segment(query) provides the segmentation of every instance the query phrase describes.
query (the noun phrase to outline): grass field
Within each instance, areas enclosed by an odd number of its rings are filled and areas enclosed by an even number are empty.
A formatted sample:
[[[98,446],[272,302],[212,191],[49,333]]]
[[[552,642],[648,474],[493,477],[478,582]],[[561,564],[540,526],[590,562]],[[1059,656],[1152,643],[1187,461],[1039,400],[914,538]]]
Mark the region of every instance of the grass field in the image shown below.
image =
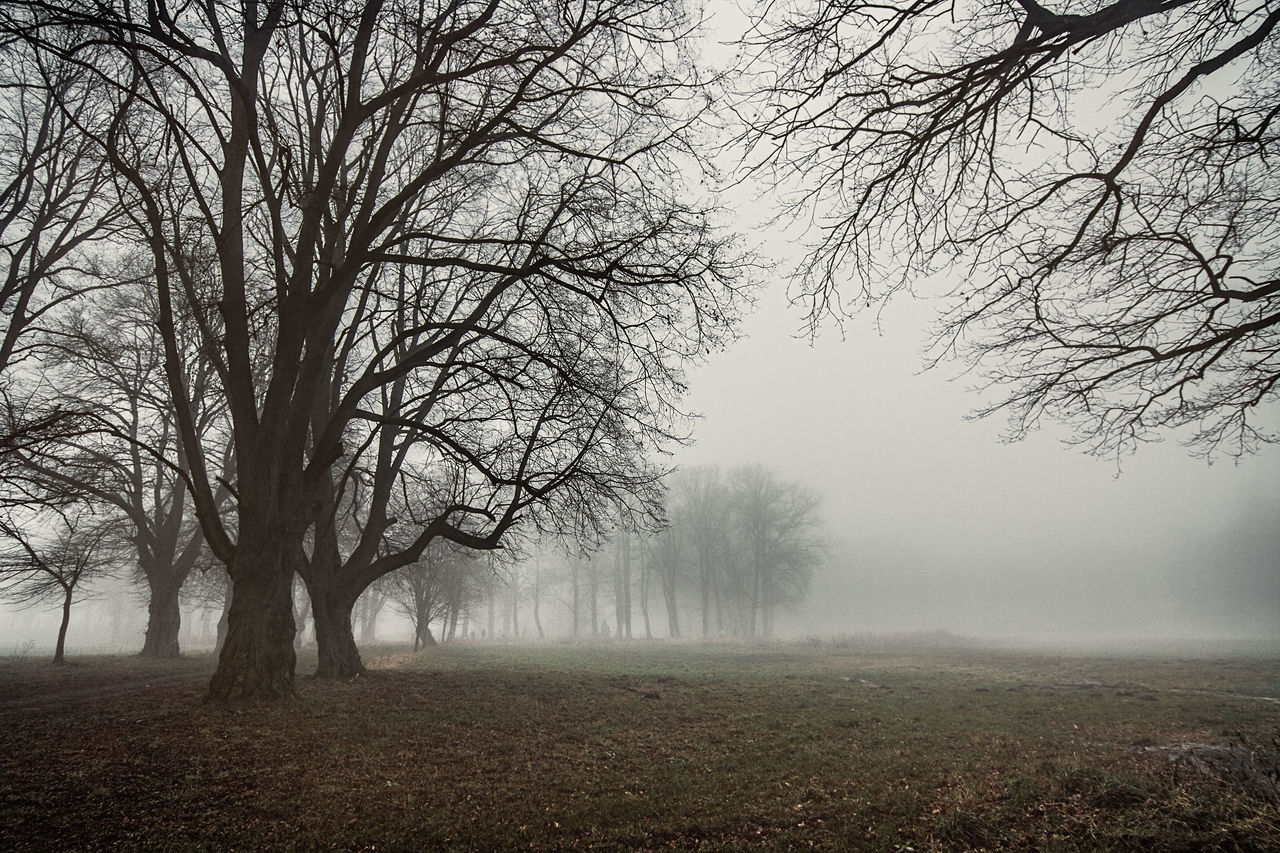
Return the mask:
[[[385,649],[366,655],[371,674],[346,684],[299,679],[302,700],[296,707],[231,710],[199,704],[212,659],[193,657],[163,666],[128,658],[84,658],[64,669],[33,661],[0,662],[0,846],[7,850],[166,849],[571,850],[575,849],[802,850],[1279,850],[1280,662],[1273,658],[1109,658],[983,650],[814,645],[458,645],[417,654]]]

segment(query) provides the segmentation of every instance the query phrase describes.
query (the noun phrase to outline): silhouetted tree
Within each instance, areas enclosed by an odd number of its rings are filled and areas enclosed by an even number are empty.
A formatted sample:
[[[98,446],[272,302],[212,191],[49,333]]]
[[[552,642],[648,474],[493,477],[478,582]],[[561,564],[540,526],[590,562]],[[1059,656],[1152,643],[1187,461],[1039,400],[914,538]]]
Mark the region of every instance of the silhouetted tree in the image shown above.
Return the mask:
[[[476,572],[481,562],[476,553],[439,539],[431,545],[415,563],[402,567],[386,577],[387,596],[412,622],[414,629],[414,651],[422,645],[436,645],[437,641],[430,629],[430,622],[443,619],[447,626],[453,602],[450,592],[466,582],[465,575]]]
[[[673,638],[682,638],[679,617],[679,590],[686,571],[685,534],[683,519],[679,513],[673,513],[671,526],[657,534],[649,544],[647,551],[648,561],[660,580],[667,615],[668,635]]]
[[[777,608],[802,600],[807,591],[814,567],[822,560],[824,542],[820,535],[821,520],[818,514],[821,496],[797,482],[780,481],[773,472],[758,464],[735,469],[730,473],[728,486],[734,536],[737,542],[738,601],[746,612],[745,627],[749,635],[773,636]]]
[[[955,282],[939,325],[932,361],[957,353],[980,367],[1003,397],[978,413],[1007,412],[1013,438],[1022,436],[1048,414],[1074,426],[1080,442],[1093,452],[1121,452],[1167,429],[1192,428],[1187,442],[1198,453],[1246,453],[1277,437],[1257,425],[1256,406],[1274,400],[1280,372],[1280,285],[1274,255],[1280,232],[1280,171],[1276,165],[1280,9],[1271,4],[1189,0],[1095,0],[1041,4],[1035,0],[958,4],[950,2],[828,3],[806,1],[770,5],[749,37],[761,75],[747,111],[754,165],[789,187],[788,210],[816,224],[811,250],[799,271],[797,297],[807,303],[810,326],[881,299],[935,273]]]
[[[111,173],[92,140],[93,131],[100,131],[102,90],[89,72],[53,52],[38,50],[18,38],[0,41],[0,248],[4,249],[0,270],[0,377],[30,354],[30,332],[56,309],[85,294],[112,284],[112,277],[101,274],[106,263],[98,254],[104,243],[118,238],[124,225],[121,206],[111,187]]]
[[[109,558],[104,559],[104,544],[111,532],[111,526],[81,506],[53,511],[45,509],[29,514],[19,521],[10,516],[0,520],[0,534],[9,544],[0,554],[0,595],[25,606],[52,600],[59,602],[61,615],[53,660],[57,665],[65,662],[65,640],[75,597],[92,577],[104,575],[110,568]]]
[[[156,306],[153,292],[139,284],[124,284],[48,325],[41,358],[47,383],[55,392],[47,407],[80,412],[93,429],[15,450],[15,456],[33,475],[92,496],[105,510],[116,513],[134,547],[138,570],[148,589],[148,623],[141,656],[159,658],[179,656],[180,590],[206,550],[203,535],[190,508],[186,459],[182,449],[163,374],[163,347],[153,322]],[[217,397],[200,392],[211,383],[212,365],[193,347],[184,347],[183,375],[193,391],[193,420],[204,445],[214,449],[224,424]],[[224,486],[216,496],[223,507],[230,492]]]
[[[732,560],[729,493],[717,466],[697,466],[679,469],[671,479],[674,497],[683,509],[681,516],[696,577],[701,616],[701,631],[704,638],[711,636],[713,603],[719,601],[728,564]],[[716,631],[722,628],[722,617],[717,606]]]

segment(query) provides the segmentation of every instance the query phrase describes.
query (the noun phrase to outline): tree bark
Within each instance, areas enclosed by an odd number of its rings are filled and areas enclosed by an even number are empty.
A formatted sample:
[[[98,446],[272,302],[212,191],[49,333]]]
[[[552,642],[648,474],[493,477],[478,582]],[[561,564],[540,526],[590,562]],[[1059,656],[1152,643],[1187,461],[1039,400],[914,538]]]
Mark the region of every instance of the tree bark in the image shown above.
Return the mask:
[[[312,617],[316,635],[318,662],[315,677],[322,679],[341,679],[357,677],[366,671],[353,635],[352,614],[358,594],[351,594],[345,590],[336,588],[324,588],[308,583],[308,590],[312,599]]]
[[[296,698],[295,678],[296,656],[293,643],[296,628],[292,606],[293,562],[285,558],[283,537],[277,534],[256,532],[243,529],[236,558],[230,569],[234,590],[228,615],[228,630],[216,670],[210,683],[207,701],[218,703],[289,700]]]
[[[148,621],[143,647],[138,656],[153,659],[172,659],[180,656],[179,637],[181,618],[179,603],[179,593],[186,575],[167,574],[156,572],[147,572],[147,579],[149,588]]]
[[[231,602],[233,598],[233,586],[229,574],[224,578],[224,596],[216,629],[215,653],[220,654],[225,645],[228,628],[228,621]]]

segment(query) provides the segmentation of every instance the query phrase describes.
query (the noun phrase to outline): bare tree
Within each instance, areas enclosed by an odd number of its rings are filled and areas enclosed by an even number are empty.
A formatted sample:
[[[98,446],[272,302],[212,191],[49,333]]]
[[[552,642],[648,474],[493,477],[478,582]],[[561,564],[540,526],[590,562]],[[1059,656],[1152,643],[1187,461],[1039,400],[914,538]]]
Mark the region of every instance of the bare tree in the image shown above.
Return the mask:
[[[770,4],[748,40],[767,67],[746,110],[754,166],[795,188],[786,204],[818,225],[794,295],[808,305],[810,327],[886,297],[934,273],[958,282],[947,296],[930,362],[956,354],[978,366],[1001,396],[978,414],[1008,413],[1012,437],[1021,437],[1047,415],[1073,425],[1079,442],[1093,452],[1119,453],[1166,430],[1182,430],[1195,453],[1247,453],[1277,437],[1259,425],[1255,407],[1274,400],[1280,367],[1280,287],[1273,254],[1280,236],[1280,172],[1276,167],[1280,9],[1273,4],[1188,0],[1089,0],[1043,5],[1033,0],[991,2],[805,3]]]
[[[5,5],[2,22],[31,45],[75,60],[91,48],[99,82],[114,87],[109,129],[98,138],[153,262],[169,391],[189,461],[192,498],[209,545],[228,567],[234,585],[228,633],[209,692],[216,701],[294,696],[292,576],[307,571],[319,643],[323,624],[348,638],[351,604],[377,578],[415,560],[435,538],[491,549],[522,519],[541,524],[594,516],[582,509],[657,482],[643,455],[672,437],[684,365],[722,342],[735,317],[734,264],[697,195],[674,179],[700,155],[692,129],[707,101],[682,45],[693,22],[675,0],[577,0],[533,5],[495,0],[427,4],[398,0],[315,4],[214,2],[179,6],[29,0]],[[406,477],[457,482],[466,501],[447,505],[397,552],[377,557],[394,519],[380,493],[367,500],[358,553],[342,554],[330,536],[358,468],[390,458],[372,488],[393,491]],[[174,333],[179,301],[198,319],[229,414],[234,452],[235,517],[223,523]],[[206,284],[188,259],[190,245],[208,246],[218,274]]]
[[[0,533],[10,546],[0,553],[0,594],[25,606],[54,599],[61,606],[61,616],[53,660],[57,664],[65,663],[65,643],[73,603],[87,581],[106,572],[102,552],[112,528],[82,506],[56,511],[45,509],[19,521],[11,517],[0,520]]]
[[[148,624],[141,656],[159,658],[179,656],[180,589],[206,552],[203,535],[190,507],[186,461],[169,401],[163,370],[163,348],[153,321],[156,309],[154,293],[142,285],[125,284],[47,325],[41,342],[43,374],[54,393],[47,407],[79,412],[91,428],[15,450],[14,456],[32,475],[93,497],[105,509],[116,512],[134,547],[139,573],[148,590]],[[205,446],[224,455],[219,468],[229,467],[229,442],[216,440],[224,425],[217,396],[193,393],[193,420]],[[194,346],[183,346],[183,376],[192,389],[202,389],[212,381],[212,366]],[[230,491],[224,487],[218,491],[218,506],[225,506]],[[179,335],[188,344],[190,335]]]
[[[21,40],[5,40],[0,46],[0,246],[4,256],[0,266],[0,376],[29,354],[30,330],[60,306],[94,290],[111,285],[111,277],[102,275],[101,247],[119,235],[123,225],[120,205],[111,185],[111,174],[90,137],[99,118],[100,91],[90,74],[54,53],[35,50]]]
[[[687,562],[685,545],[686,535],[683,520],[678,513],[673,513],[671,526],[660,532],[648,543],[647,558],[652,570],[660,580],[667,616],[668,635],[672,638],[681,638],[682,634],[679,619],[679,604],[681,583],[686,574]]]
[[[821,499],[819,495],[798,482],[780,481],[773,472],[757,464],[734,469],[729,476],[730,501],[735,537],[740,544],[738,565],[741,582],[737,587],[740,605],[745,609],[747,635],[772,637],[778,608],[801,601],[807,592],[813,569],[821,560],[825,545],[820,533],[821,520],[818,515]]]
[[[673,492],[683,509],[681,514],[696,575],[701,616],[701,631],[704,638],[711,636],[713,603],[718,600],[731,555],[730,504],[728,492],[718,466],[697,466],[678,470],[673,478]],[[722,627],[717,617],[716,631]]]
[[[430,622],[438,620],[447,621],[452,610],[453,600],[452,591],[467,583],[466,575],[475,573],[480,563],[476,553],[444,541],[437,541],[414,563],[399,569],[386,577],[388,597],[410,620],[414,627],[414,652],[422,645],[437,645],[437,640],[430,630]]]

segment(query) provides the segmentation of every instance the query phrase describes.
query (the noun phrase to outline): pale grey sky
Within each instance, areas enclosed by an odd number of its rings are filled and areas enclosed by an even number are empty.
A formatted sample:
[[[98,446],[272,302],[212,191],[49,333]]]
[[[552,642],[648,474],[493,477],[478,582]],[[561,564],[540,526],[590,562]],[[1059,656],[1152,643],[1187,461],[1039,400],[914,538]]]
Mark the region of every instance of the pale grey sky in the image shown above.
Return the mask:
[[[693,374],[688,404],[706,416],[695,428],[697,444],[676,454],[681,464],[765,464],[786,478],[802,480],[823,493],[830,533],[838,540],[830,576],[817,580],[815,600],[795,622],[804,628],[837,631],[946,629],[969,634],[1055,637],[1070,634],[1103,638],[1280,637],[1280,447],[1239,461],[1222,458],[1212,465],[1190,456],[1174,439],[1144,446],[1118,466],[1061,444],[1065,431],[1052,424],[1021,443],[1003,444],[1000,419],[965,420],[978,401],[953,365],[922,373],[918,352],[933,304],[900,299],[883,312],[879,333],[870,315],[847,325],[845,341],[832,331],[811,344],[795,337],[801,316],[787,305],[782,282],[774,283],[744,327],[746,338]]]
[[[796,337],[801,313],[788,307],[780,271],[744,326],[746,338],[693,374],[688,404],[705,415],[694,431],[698,442],[675,456],[680,464],[763,464],[823,491],[830,532],[837,540],[830,572],[816,580],[811,602],[791,623],[800,631],[947,630],[970,634],[1030,637],[1158,638],[1251,637],[1280,641],[1280,446],[1238,462],[1222,457],[1214,465],[1190,456],[1173,435],[1115,464],[1062,445],[1066,432],[1053,423],[1019,444],[1002,444],[1000,417],[975,422],[964,419],[980,403],[954,364],[921,374],[921,345],[937,304],[899,298],[881,313],[879,331],[871,314],[847,324],[845,341],[833,329],[812,344]],[[759,225],[769,212],[760,187],[746,187],[731,196],[741,227],[754,234],[762,256],[783,263],[799,239]],[[711,42],[732,41],[744,25],[731,0],[711,0]],[[735,50],[712,45],[703,58],[725,63]]]

